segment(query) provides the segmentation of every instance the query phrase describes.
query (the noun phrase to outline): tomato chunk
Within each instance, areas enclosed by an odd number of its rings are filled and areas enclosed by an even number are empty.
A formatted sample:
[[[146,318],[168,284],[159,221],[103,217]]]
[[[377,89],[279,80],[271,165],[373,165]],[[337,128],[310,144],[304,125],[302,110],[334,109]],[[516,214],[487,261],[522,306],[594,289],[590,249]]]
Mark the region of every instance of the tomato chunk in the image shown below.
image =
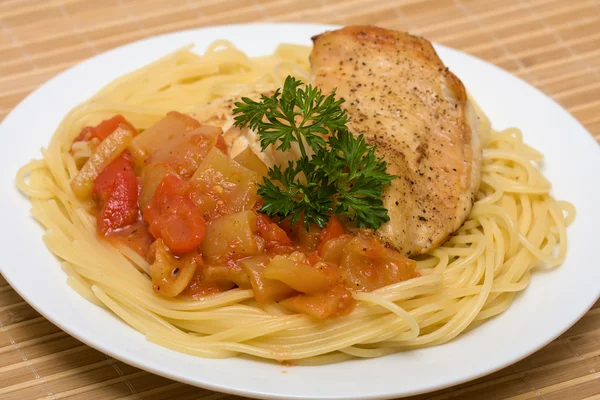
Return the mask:
[[[287,253],[291,252],[291,240],[285,231],[274,222],[267,215],[260,213],[256,213],[257,217],[257,223],[258,233],[265,241],[265,248],[272,251],[275,253]]]
[[[317,250],[320,252],[327,241],[337,238],[345,233],[343,226],[337,217],[333,216],[329,219],[326,227],[321,232],[320,239],[320,243]]]
[[[137,178],[133,170],[133,160],[131,154],[125,151],[102,170],[98,175],[94,181],[93,194],[100,206],[100,211],[97,216],[97,229],[103,236],[117,229],[122,228],[136,221],[138,214],[138,191]]]
[[[151,201],[144,210],[143,218],[149,225],[149,232],[156,238],[162,238],[167,247],[176,255],[181,255],[194,250],[201,244],[205,237],[206,225],[201,211],[190,198],[187,184],[176,176],[168,175],[160,183]]]
[[[215,145],[215,147],[222,151],[225,154],[229,153],[228,152],[227,144],[226,143],[223,135],[221,134],[220,133],[217,137],[217,141]]]
[[[74,142],[84,141],[88,141],[93,138],[97,138],[101,141],[103,140],[118,128],[119,124],[123,124],[131,131],[137,136],[137,131],[132,124],[127,121],[122,115],[117,115],[109,119],[104,120],[99,124],[97,126],[93,127],[88,126],[83,128],[79,135],[75,138]]]

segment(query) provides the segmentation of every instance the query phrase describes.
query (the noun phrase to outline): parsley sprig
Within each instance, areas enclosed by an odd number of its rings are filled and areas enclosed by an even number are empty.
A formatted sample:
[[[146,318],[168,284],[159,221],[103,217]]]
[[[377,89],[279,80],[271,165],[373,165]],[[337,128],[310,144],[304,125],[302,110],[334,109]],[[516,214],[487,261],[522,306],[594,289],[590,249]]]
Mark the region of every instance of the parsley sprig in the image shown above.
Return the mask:
[[[389,217],[381,199],[384,189],[395,177],[386,173],[386,162],[375,155],[375,147],[367,143],[362,135],[354,136],[347,130],[348,116],[341,107],[344,100],[335,98],[335,91],[325,97],[319,88],[304,84],[288,75],[282,89],[278,89],[270,96],[262,95],[259,102],[243,96],[242,101],[234,104],[235,125],[241,128],[247,127],[257,132],[263,151],[271,144],[278,150],[285,151],[290,149],[293,143],[297,143],[301,154],[300,158],[294,162],[290,161],[285,168],[278,166],[272,167],[257,190],[264,202],[259,211],[271,216],[290,217],[292,225],[302,217],[306,228],[312,223],[324,228],[332,214],[344,216],[359,227],[376,229],[383,223],[389,221]]]

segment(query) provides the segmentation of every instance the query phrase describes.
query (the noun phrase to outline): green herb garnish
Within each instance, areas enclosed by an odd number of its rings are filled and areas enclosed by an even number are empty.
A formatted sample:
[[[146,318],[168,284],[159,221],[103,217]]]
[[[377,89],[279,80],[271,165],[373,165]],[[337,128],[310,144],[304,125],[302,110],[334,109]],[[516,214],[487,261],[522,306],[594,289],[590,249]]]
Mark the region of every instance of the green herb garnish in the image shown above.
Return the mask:
[[[283,169],[279,166],[270,169],[258,191],[264,202],[260,211],[270,216],[291,217],[291,224],[296,223],[303,215],[305,227],[315,222],[319,227],[324,227],[332,214],[345,216],[359,227],[376,229],[383,223],[389,221],[389,217],[381,199],[384,189],[395,177],[386,173],[386,161],[375,156],[375,147],[366,143],[363,135],[353,136],[347,129],[348,116],[340,106],[345,100],[335,98],[335,91],[326,97],[319,89],[288,76],[282,89],[276,90],[272,96],[262,95],[258,102],[246,97],[234,105],[235,125],[241,128],[247,127],[257,131],[263,151],[271,144],[281,151],[290,150],[292,143],[298,143],[301,155],[299,160],[290,163]]]

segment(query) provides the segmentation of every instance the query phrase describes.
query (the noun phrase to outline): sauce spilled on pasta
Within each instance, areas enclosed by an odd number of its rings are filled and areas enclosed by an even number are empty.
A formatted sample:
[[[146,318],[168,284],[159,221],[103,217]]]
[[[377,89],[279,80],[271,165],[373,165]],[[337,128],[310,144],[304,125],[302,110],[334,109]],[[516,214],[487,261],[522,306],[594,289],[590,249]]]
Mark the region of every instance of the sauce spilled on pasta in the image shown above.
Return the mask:
[[[275,219],[258,212],[261,204],[256,185],[264,174],[267,166],[249,149],[231,160],[220,128],[200,124],[197,120],[177,112],[170,112],[161,120],[140,134],[124,117],[118,115],[93,127],[85,127],[74,143],[88,142],[96,155],[100,146],[106,146],[102,161],[89,159],[86,163],[95,162],[102,167],[97,174],[74,180],[74,186],[91,187],[91,191],[80,190],[82,200],[92,199],[95,206],[98,234],[110,241],[126,246],[148,261],[154,292],[162,296],[195,299],[237,288],[252,289],[258,304],[278,303],[289,310],[318,318],[326,318],[346,314],[352,310],[354,303],[352,292],[371,291],[418,276],[414,261],[381,244],[369,229],[348,233],[339,218],[332,216],[323,230],[313,223],[308,230],[300,221],[292,225],[289,218]],[[126,148],[118,145],[118,139],[129,133],[132,138]]]

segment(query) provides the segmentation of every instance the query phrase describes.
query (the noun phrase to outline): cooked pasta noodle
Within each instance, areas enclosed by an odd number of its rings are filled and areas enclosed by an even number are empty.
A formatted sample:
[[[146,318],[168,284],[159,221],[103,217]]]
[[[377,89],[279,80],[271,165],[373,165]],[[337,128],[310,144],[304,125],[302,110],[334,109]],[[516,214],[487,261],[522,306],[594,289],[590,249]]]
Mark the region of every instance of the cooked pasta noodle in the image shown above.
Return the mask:
[[[97,237],[94,218],[74,195],[69,184],[78,170],[76,155],[69,151],[73,139],[82,128],[119,113],[140,129],[148,128],[171,110],[190,113],[213,99],[245,92],[274,90],[289,73],[305,80],[309,78],[308,47],[281,44],[272,56],[250,58],[226,41],[216,41],[202,56],[183,48],[149,65],[115,80],[90,99],[72,110],[60,124],[41,160],[32,161],[21,169],[17,176],[18,187],[31,199],[33,216],[45,227],[44,243],[61,261],[70,286],[91,302],[109,309],[152,341],[175,350],[203,357],[228,357],[243,354],[262,358],[308,364],[335,362],[354,357],[376,357],[407,349],[441,344],[506,310],[519,292],[525,290],[536,268],[549,268],[562,264],[567,251],[566,226],[574,220],[575,210],[571,203],[555,200],[550,194],[551,185],[535,166],[543,159],[541,154],[525,144],[518,128],[494,131],[485,115],[478,109],[483,150],[482,183],[470,216],[458,232],[445,243],[417,260],[417,270],[422,276],[366,293],[353,293],[357,304],[351,315],[319,321],[303,314],[292,314],[276,304],[259,307],[251,290],[235,289],[198,300],[159,297],[153,291],[146,260],[127,248],[116,248]]]

